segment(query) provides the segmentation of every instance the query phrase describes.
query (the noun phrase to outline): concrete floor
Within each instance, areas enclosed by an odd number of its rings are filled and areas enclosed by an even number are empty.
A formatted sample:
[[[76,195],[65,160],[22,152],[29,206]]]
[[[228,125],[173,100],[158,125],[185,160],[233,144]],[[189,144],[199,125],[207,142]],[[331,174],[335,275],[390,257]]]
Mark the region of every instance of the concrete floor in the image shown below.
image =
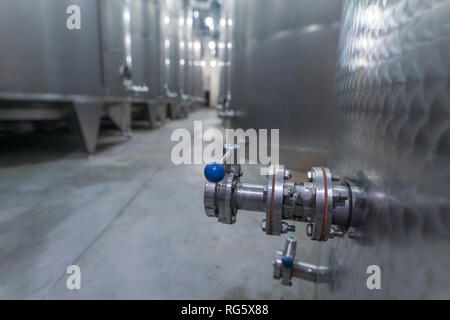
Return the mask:
[[[213,110],[201,110],[191,114],[189,119],[169,122],[163,127],[150,131],[142,125],[135,129],[131,141],[125,141],[113,131],[103,131],[98,152],[89,158],[79,150],[69,134],[44,133],[0,139],[0,298],[40,299],[309,299],[314,297],[314,284],[295,279],[293,287],[284,287],[272,278],[271,260],[284,241],[284,237],[268,237],[260,229],[262,214],[239,211],[237,224],[233,226],[219,224],[216,219],[206,217],[203,208],[203,183],[202,166],[191,165],[175,166],[170,159],[171,148],[170,135],[175,128],[183,127],[193,132],[193,120],[204,120],[203,128],[222,126]],[[304,238],[304,225],[299,225],[297,257],[314,264],[318,258],[318,246]],[[81,290],[70,291],[66,287],[66,267],[74,264],[81,267]],[[245,179],[254,182],[264,181],[255,167],[244,167]]]

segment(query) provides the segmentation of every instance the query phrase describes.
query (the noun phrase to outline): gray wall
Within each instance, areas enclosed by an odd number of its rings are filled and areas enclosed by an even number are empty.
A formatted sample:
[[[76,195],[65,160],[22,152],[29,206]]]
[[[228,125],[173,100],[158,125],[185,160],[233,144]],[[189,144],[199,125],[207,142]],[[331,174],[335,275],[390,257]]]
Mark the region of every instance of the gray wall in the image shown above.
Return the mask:
[[[450,103],[448,77],[450,69],[450,0],[422,1],[374,1],[346,1],[343,17],[337,76],[337,95],[332,168],[344,175],[355,176],[361,171],[368,175],[369,205],[370,211],[362,241],[336,240],[328,242],[322,253],[322,262],[343,268],[329,292],[327,286],[319,286],[317,297],[325,298],[450,298],[450,245]],[[366,286],[366,267],[373,264],[380,265],[382,273],[382,289],[370,291]]]

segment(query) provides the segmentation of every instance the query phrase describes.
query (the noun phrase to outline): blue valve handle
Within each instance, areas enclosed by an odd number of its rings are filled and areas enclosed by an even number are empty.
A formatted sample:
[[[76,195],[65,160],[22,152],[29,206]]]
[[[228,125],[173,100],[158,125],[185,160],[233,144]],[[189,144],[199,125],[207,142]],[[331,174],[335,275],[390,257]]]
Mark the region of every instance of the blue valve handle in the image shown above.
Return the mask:
[[[282,260],[282,265],[286,268],[288,269],[292,268],[292,267],[294,263],[293,259],[289,257],[283,257]]]
[[[214,183],[220,182],[224,177],[225,175],[225,170],[223,166],[223,165],[214,162],[207,165],[204,170],[204,174],[206,179],[211,182]]]
[[[219,162],[219,163],[214,162],[209,164],[205,167],[204,172],[205,178],[209,181],[213,183],[216,183],[222,181],[225,175],[225,169],[223,165],[227,160],[231,154],[233,150],[239,149],[239,145],[229,144],[225,146],[227,150]]]

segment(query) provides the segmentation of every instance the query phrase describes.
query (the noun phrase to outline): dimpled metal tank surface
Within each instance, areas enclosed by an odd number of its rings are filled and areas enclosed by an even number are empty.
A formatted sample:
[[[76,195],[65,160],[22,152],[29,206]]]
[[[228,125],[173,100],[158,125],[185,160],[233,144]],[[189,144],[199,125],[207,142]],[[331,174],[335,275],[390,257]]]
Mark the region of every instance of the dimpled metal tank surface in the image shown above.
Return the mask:
[[[338,267],[340,271],[332,280],[331,285],[318,284],[316,298],[450,298],[450,277],[448,273],[450,266],[449,234],[450,226],[450,184],[449,180],[450,146],[450,106],[448,77],[450,69],[450,1],[446,0],[400,0],[396,1],[346,1],[343,10],[337,74],[337,93],[334,117],[334,142],[330,167],[343,175],[350,176],[367,186],[369,213],[362,233],[354,236],[357,240],[342,239],[325,243],[321,256],[321,263]],[[378,265],[381,270],[381,290],[369,290],[366,283],[369,276],[366,269],[371,265]]]
[[[450,104],[448,76],[450,69],[450,0],[421,1],[417,0],[362,0],[344,2],[341,19],[335,84],[335,102],[329,109],[331,137],[326,159],[327,167],[323,167],[318,158],[306,175],[308,181],[298,181],[290,170],[306,166],[312,159],[307,157],[296,158],[297,166],[273,164],[267,172],[267,182],[260,186],[243,181],[244,169],[228,154],[237,152],[239,145],[224,150],[224,176],[217,178],[207,172],[204,193],[205,214],[225,224],[236,224],[238,211],[252,211],[266,213],[260,228],[268,235],[275,236],[295,232],[297,227],[305,227],[307,238],[321,243],[317,265],[304,260],[301,250],[297,250],[297,238],[291,235],[285,239],[284,249],[277,251],[273,263],[273,277],[286,286],[293,285],[294,278],[316,282],[315,298],[323,299],[450,299],[450,277],[447,271],[450,266],[450,168]],[[233,91],[232,105],[240,102],[250,111],[249,104]],[[239,38],[240,32],[234,34],[236,44],[234,58],[239,60]],[[243,68],[241,79],[251,78],[252,71]],[[301,147],[304,136],[299,130],[296,146]],[[289,162],[287,154],[280,153],[280,162]],[[310,140],[314,147],[321,145],[317,137]],[[244,116],[236,114],[236,122],[247,120]],[[269,112],[261,103],[261,115]],[[237,14],[236,27],[242,21]],[[312,109],[303,104],[302,110]],[[280,150],[286,140],[281,139]],[[278,122],[273,118],[272,127]],[[252,91],[243,86],[246,93]],[[249,6],[257,3],[248,1]]]
[[[233,32],[233,44],[231,56],[231,68],[230,107],[236,115],[231,122],[232,128],[280,129],[280,158],[287,167],[305,172],[315,165],[325,165],[331,141],[331,113],[333,105],[335,72],[339,34],[339,21],[341,13],[341,0],[316,0],[248,0],[235,2]]]

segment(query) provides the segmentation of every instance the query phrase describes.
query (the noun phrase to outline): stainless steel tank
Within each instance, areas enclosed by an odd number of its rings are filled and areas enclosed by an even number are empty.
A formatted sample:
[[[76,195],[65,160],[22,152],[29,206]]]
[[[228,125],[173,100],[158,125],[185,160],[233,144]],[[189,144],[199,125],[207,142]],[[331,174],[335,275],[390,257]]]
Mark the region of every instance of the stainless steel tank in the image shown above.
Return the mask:
[[[179,82],[181,102],[184,108],[188,102],[189,92],[189,85],[188,81],[189,73],[189,65],[188,67],[189,53],[188,42],[190,41],[189,37],[187,20],[188,16],[188,2],[184,1],[180,1],[181,4],[179,10],[178,28],[179,42],[179,59],[178,63],[179,67]]]
[[[0,120],[25,120],[34,121],[68,117],[76,121],[69,121],[76,132],[80,134],[89,153],[95,150],[101,115],[105,112],[124,132],[130,128],[130,107],[125,98],[130,94],[124,83],[124,73],[130,65],[131,58],[127,46],[131,42],[128,38],[127,23],[129,23],[129,1],[121,0],[77,0],[71,1],[45,0],[32,1],[22,0],[6,0],[1,3],[0,18],[0,38],[3,44],[0,49],[0,67],[2,71],[0,75]],[[78,9],[80,14],[80,28],[73,29],[69,23],[72,15],[77,14]],[[135,69],[136,77],[139,77],[139,70]]]
[[[330,160],[333,169],[366,185],[368,192],[369,217],[365,222],[365,229],[359,240],[342,239],[328,242],[322,253],[321,263],[340,268],[331,285],[319,285],[316,296],[320,298],[441,298],[450,299],[450,278],[448,271],[450,264],[450,181],[449,177],[450,149],[450,93],[448,79],[450,68],[450,0],[422,1],[353,1],[347,0],[343,10],[337,77],[337,93],[333,134],[335,143]],[[381,268],[381,289],[369,290],[367,284],[369,276],[367,269],[372,264]]]
[[[205,103],[204,92],[203,74],[202,59],[203,58],[202,53],[202,42],[199,36],[197,34],[194,38],[194,44],[193,55],[194,65],[192,73],[193,73],[193,97],[195,105],[201,105]]]
[[[162,124],[165,121],[167,113],[167,99],[164,86],[165,80],[165,66],[164,49],[161,20],[162,18],[161,1],[157,0],[149,1],[148,9],[149,11],[150,45],[151,50],[150,55],[151,62],[150,79],[151,86],[150,91],[152,101],[156,101],[156,103],[152,103],[152,109],[153,113],[156,117],[151,118],[152,121],[159,120]]]
[[[194,96],[198,104],[205,104],[204,92],[205,94],[203,79],[203,74],[202,59],[203,57],[202,52],[202,48],[203,44],[199,37],[196,37],[194,41],[194,82],[195,80],[194,89]]]
[[[221,16],[219,23],[220,27],[220,31],[218,46],[218,52],[220,72],[220,82],[219,103],[221,104],[221,108],[227,110],[229,109],[230,91],[230,84],[231,56],[233,45],[234,4],[234,0],[226,0],[222,1]]]
[[[149,30],[148,26],[149,22],[147,19],[147,1],[143,0],[130,1],[130,25],[131,47],[132,82],[137,84],[149,87],[150,60],[148,57],[150,52],[149,43]],[[141,96],[149,97],[149,92],[143,92]]]
[[[200,20],[198,16],[193,15],[193,19],[192,36],[191,34],[192,42],[191,55],[192,65],[190,66],[191,78],[191,94],[194,106],[197,106],[204,103],[203,71],[202,62],[203,57],[203,53],[202,49],[203,47],[202,36],[200,26]]]
[[[235,1],[233,30],[233,44],[231,80],[231,109],[236,111],[237,116],[232,122],[232,126],[242,128],[257,128],[280,129],[280,161],[288,167],[299,170],[306,170],[312,166],[324,164],[327,158],[331,139],[331,115],[334,93],[334,83],[339,33],[339,22],[341,11],[341,1],[317,0],[276,1],[268,0]]]
[[[70,3],[66,1],[44,0],[35,1],[19,0],[4,0],[1,5],[0,16],[0,36],[3,44],[0,50],[0,61],[2,71],[0,75],[0,90],[2,94],[11,93],[19,94],[24,93],[79,94],[92,95],[102,95],[104,88],[102,82],[102,74],[101,31],[97,24],[100,13],[98,1],[81,0],[72,2],[80,6],[83,17],[80,30],[69,30],[66,26],[66,9]]]
[[[183,54],[184,52],[183,58],[184,64],[180,65],[184,72],[184,76],[182,80],[184,84],[183,93],[189,107],[192,102],[192,92],[193,82],[192,76],[193,60],[192,56],[193,48],[193,12],[191,7],[189,1],[184,1],[183,14],[184,25],[183,32]]]
[[[163,16],[162,21],[163,29],[162,33],[164,38],[166,84],[166,94],[169,98],[168,103],[169,112],[168,113],[173,120],[180,116],[180,103],[181,99],[180,78],[180,38],[179,31],[181,4],[182,4],[180,0],[167,0],[163,2],[162,13]]]
[[[157,45],[156,47],[158,52],[156,60],[157,68],[156,67],[157,80],[156,89],[158,100],[165,103],[166,97],[166,92],[165,87],[166,81],[166,77],[165,68],[166,70],[165,61],[166,57],[165,54],[164,41],[163,8],[163,1],[153,1],[154,5],[155,17],[154,25],[156,32],[156,37]]]
[[[133,93],[133,103],[134,119],[144,119],[148,120],[151,127],[155,127],[159,119],[162,123],[165,119],[166,105],[159,79],[162,76],[161,71],[161,39],[160,34],[161,30],[160,23],[160,1],[139,0],[135,0],[129,3],[131,7],[130,14],[131,57],[132,82],[134,86],[141,89]]]
[[[194,10],[190,1],[183,0],[182,17],[179,22],[180,26],[179,32],[180,34],[180,78],[182,97],[184,106],[189,109],[203,101],[202,96],[202,70],[200,62],[201,58],[200,20],[198,16],[194,17]]]

